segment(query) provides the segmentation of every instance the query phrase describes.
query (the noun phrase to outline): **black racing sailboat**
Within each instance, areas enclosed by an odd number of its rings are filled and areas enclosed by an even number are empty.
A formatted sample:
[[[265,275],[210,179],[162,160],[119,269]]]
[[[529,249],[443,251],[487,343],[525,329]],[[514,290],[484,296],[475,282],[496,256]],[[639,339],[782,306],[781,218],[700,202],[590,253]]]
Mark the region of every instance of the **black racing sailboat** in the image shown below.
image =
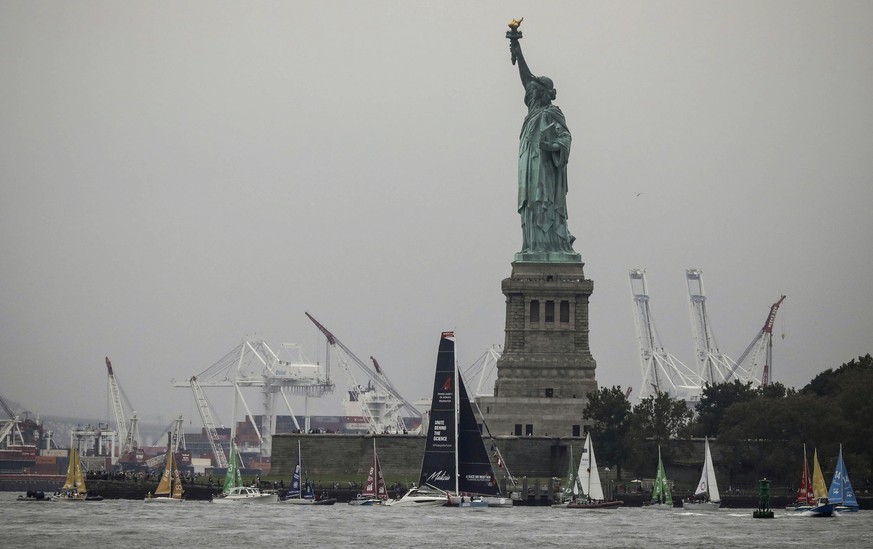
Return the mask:
[[[427,485],[446,491],[451,505],[482,500],[482,496],[492,496],[496,498],[493,504],[511,505],[509,498],[500,498],[501,494],[463,379],[459,374],[455,357],[454,332],[442,332],[440,341],[435,375],[429,427],[420,477],[420,485]]]
[[[461,507],[512,506],[512,500],[502,496],[463,381],[456,368],[454,332],[442,332],[439,345],[428,431],[418,487],[412,489],[400,499],[388,502],[389,505],[404,504],[456,505]]]

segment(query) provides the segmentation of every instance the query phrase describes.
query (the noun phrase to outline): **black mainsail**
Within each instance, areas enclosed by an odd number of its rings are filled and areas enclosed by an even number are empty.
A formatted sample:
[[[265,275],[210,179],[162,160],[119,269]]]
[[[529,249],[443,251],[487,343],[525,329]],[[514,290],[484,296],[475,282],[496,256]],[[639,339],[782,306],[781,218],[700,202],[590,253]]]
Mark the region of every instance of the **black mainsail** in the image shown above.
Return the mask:
[[[450,493],[466,493],[486,495],[501,495],[463,380],[456,370],[454,332],[442,332],[437,360],[429,427],[420,478],[420,485],[427,484]]]

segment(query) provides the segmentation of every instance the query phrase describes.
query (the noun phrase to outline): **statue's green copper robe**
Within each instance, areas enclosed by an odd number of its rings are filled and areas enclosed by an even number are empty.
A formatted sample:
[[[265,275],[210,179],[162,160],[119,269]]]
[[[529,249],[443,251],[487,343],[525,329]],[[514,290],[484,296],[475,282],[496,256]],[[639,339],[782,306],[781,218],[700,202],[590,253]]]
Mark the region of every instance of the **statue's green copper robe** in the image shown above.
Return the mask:
[[[544,107],[532,109],[525,118],[521,132],[519,149],[518,200],[518,211],[521,216],[523,236],[522,254],[549,252],[574,254],[572,246],[575,239],[567,227],[567,207],[566,203],[567,183],[567,165],[571,143],[571,136],[560,108],[552,104]],[[544,150],[540,148],[540,140],[559,146],[557,151]]]

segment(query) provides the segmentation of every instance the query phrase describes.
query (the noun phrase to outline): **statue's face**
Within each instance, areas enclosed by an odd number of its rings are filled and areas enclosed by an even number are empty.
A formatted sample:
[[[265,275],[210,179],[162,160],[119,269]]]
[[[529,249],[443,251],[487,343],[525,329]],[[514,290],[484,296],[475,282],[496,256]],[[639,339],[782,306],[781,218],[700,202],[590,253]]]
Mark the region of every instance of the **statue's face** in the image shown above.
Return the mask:
[[[548,91],[537,81],[530,81],[527,86],[525,96],[525,104],[529,107],[539,107],[549,105],[551,100],[550,99]]]

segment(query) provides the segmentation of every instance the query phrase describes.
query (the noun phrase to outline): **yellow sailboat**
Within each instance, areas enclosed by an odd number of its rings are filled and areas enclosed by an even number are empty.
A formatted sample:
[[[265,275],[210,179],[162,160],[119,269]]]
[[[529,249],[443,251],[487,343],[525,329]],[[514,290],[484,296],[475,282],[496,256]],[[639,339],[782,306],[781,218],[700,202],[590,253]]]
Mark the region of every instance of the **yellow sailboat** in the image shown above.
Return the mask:
[[[812,481],[815,503],[811,509],[803,511],[803,516],[824,517],[828,517],[833,515],[836,505],[828,500],[828,492],[817,456],[817,449],[814,453],[813,466],[813,479]]]
[[[175,455],[173,451],[168,451],[164,470],[158,485],[153,495],[151,494],[144,500],[147,502],[177,502],[182,501],[183,493],[183,489],[179,470],[176,464]]]
[[[828,491],[820,466],[817,456],[817,450],[814,451],[813,474],[813,497],[817,500],[820,498],[824,498],[828,496]]]
[[[72,502],[85,501],[87,497],[87,491],[82,470],[79,456],[77,450],[71,446],[69,457],[69,463],[65,483],[59,493],[55,495],[52,499],[56,501]]]

